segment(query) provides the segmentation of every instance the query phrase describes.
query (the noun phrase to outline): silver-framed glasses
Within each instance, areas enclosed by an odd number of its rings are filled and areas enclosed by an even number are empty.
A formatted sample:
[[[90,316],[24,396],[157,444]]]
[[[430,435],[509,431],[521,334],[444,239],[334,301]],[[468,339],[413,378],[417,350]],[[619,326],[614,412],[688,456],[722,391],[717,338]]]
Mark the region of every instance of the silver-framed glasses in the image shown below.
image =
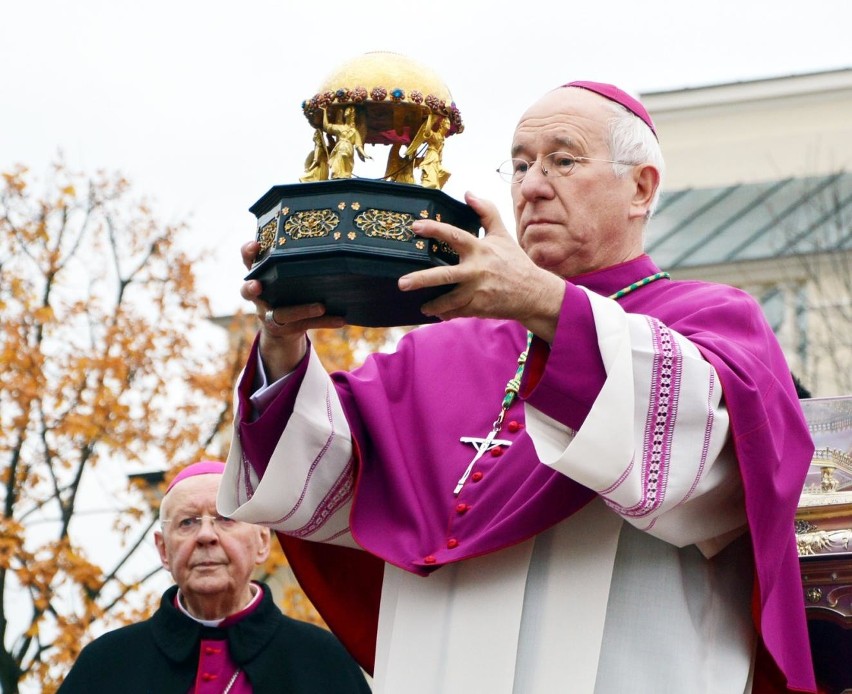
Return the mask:
[[[631,166],[636,166],[633,162],[600,159],[581,156],[563,152],[553,152],[540,158],[539,164],[542,174],[546,176],[561,177],[570,175],[573,171],[577,162],[598,162]],[[535,162],[519,158],[513,158],[503,162],[496,170],[503,180],[511,184],[518,184],[522,182]]]
[[[202,515],[198,516],[188,516],[171,519],[166,519],[161,521],[162,526],[173,522],[172,531],[181,536],[189,536],[197,534],[200,530],[205,520],[209,520],[215,530],[228,532],[237,526],[239,521],[219,515]]]

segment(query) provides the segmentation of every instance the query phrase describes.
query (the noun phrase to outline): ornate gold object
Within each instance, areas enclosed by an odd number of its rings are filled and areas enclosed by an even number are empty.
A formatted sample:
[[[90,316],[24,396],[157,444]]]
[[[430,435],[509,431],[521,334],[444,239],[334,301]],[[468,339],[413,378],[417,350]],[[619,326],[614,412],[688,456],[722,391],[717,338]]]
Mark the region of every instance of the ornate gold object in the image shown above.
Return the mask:
[[[841,397],[802,399],[802,406],[815,447],[810,469],[797,510],[795,525],[797,547],[801,564],[805,602],[809,610],[815,610],[826,618],[849,620],[852,616],[852,454],[852,397]]]
[[[819,525],[811,525],[813,529],[807,532],[797,532],[796,538],[799,557],[823,553],[846,552],[850,551],[850,540],[852,540],[852,529],[826,530],[819,530]]]
[[[446,138],[464,129],[460,113],[447,87],[432,70],[402,55],[388,52],[371,52],[349,61],[327,77],[316,94],[302,103],[304,115],[314,128],[313,148],[306,159],[302,182],[353,177],[356,154],[362,162],[369,157],[364,148],[366,144],[390,146],[383,180],[411,184],[418,183],[428,188],[442,188],[451,174],[443,166],[443,146]]]
[[[323,135],[321,130],[315,130],[313,137],[314,147],[312,151],[308,156],[305,162],[305,172],[299,180],[303,182],[320,181],[329,179],[329,157]]]
[[[264,225],[260,231],[258,240],[260,244],[260,252],[263,253],[271,247],[274,241],[277,228],[277,218]]]
[[[796,533],[799,556],[849,552],[852,547],[852,397],[806,399],[801,402],[815,446],[810,468],[800,500],[796,516]]]
[[[340,219],[336,214],[329,209],[312,209],[293,214],[286,222],[284,226],[285,232],[293,239],[325,237],[338,226]]]
[[[256,279],[263,285],[261,296],[271,307],[322,303],[328,315],[343,317],[349,324],[373,327],[417,324],[439,320],[422,312],[423,304],[453,288],[449,284],[402,292],[397,283],[402,274],[459,263],[458,253],[448,244],[431,242],[414,234],[413,223],[420,219],[442,221],[477,236],[481,222],[473,209],[440,190],[451,176],[442,163],[445,139],[463,130],[460,114],[445,84],[428,68],[400,54],[376,52],[346,62],[323,82],[318,92],[301,106],[312,129],[313,142],[298,183],[275,185],[249,208],[257,219],[256,238],[261,248],[246,279]],[[389,149],[383,175],[372,179],[356,173],[359,162],[376,157],[376,147]]]
[[[367,236],[384,238],[399,241],[407,241],[415,237],[411,226],[414,220],[413,216],[409,214],[375,209],[368,209],[358,215],[355,219],[355,223]]]

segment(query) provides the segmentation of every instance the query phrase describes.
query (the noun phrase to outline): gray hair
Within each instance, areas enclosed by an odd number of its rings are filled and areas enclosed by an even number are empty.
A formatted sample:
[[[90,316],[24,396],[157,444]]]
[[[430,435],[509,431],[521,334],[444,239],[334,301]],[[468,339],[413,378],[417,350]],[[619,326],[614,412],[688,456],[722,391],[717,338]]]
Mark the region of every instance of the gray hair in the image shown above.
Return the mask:
[[[613,160],[633,162],[637,164],[646,163],[653,165],[660,173],[660,182],[645,219],[650,219],[656,209],[660,196],[665,168],[665,164],[659,143],[649,127],[637,116],[616,102],[610,102],[614,116],[609,122],[609,141],[610,155]],[[613,164],[614,173],[621,178],[630,170],[629,165]]]

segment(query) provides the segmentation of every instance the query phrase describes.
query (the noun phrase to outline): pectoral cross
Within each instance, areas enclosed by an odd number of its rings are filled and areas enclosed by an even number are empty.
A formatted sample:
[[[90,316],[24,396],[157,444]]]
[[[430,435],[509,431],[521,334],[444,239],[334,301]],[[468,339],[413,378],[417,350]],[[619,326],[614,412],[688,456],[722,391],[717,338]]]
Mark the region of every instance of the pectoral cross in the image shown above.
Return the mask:
[[[495,438],[500,429],[495,427],[485,438],[471,437],[464,436],[459,439],[463,443],[468,443],[474,446],[476,453],[456,485],[454,492],[454,496],[458,496],[470,474],[476,462],[487,452],[495,448],[502,446],[510,446],[513,442]]]

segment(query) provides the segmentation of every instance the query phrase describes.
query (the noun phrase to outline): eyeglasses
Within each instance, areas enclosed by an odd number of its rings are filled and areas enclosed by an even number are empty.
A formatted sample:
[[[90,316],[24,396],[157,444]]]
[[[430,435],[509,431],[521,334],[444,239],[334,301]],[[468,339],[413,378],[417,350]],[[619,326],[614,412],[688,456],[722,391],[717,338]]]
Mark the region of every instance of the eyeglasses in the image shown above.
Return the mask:
[[[210,516],[201,515],[203,516],[183,517],[175,519],[168,519],[161,521],[161,524],[174,523],[173,530],[176,534],[183,536],[190,536],[195,534],[200,531],[204,520],[210,520],[215,530],[229,531],[237,526],[238,521],[220,515]]]
[[[631,166],[635,166],[633,162],[598,159],[574,155],[564,152],[553,152],[541,158],[540,163],[542,174],[548,176],[560,177],[569,175],[575,169],[575,164],[579,161],[599,162]],[[518,184],[522,182],[534,163],[520,158],[513,158],[502,163],[496,170],[503,180],[512,184]]]

